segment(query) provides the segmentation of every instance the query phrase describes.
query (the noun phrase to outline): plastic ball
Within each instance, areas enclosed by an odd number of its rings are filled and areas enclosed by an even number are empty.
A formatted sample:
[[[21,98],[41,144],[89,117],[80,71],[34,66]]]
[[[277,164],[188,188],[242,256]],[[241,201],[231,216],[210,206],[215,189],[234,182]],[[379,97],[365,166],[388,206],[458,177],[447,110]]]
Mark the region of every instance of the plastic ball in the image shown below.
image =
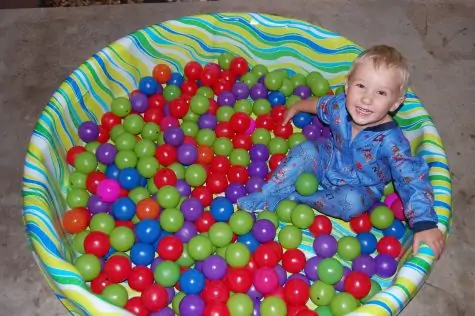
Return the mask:
[[[111,233],[115,226],[115,222],[112,216],[106,213],[98,213],[100,214],[95,214],[91,219],[89,224],[91,232],[92,231],[100,231],[108,235]]]
[[[232,205],[231,201],[223,197],[216,197],[212,202],[210,208],[211,215],[213,216],[216,221],[221,222],[227,222],[230,218],[232,215],[234,211],[233,205]]]
[[[319,264],[323,258],[322,258],[318,256],[315,256],[311,258],[307,260],[307,261],[304,268],[304,272],[308,279],[315,281],[318,279],[317,269]]]
[[[101,295],[106,301],[119,307],[123,307],[126,305],[128,298],[128,294],[126,290],[122,285],[118,284],[110,284],[102,291]]]
[[[340,280],[343,275],[343,268],[340,262],[333,258],[324,258],[318,265],[317,270],[319,279],[325,283],[331,285],[336,284]]]
[[[352,264],[352,270],[354,271],[361,272],[365,274],[369,277],[371,277],[375,274],[376,270],[376,268],[374,260],[371,256],[364,254],[363,254],[354,259],[354,260]]]
[[[86,152],[79,153],[76,157],[74,161],[74,165],[77,171],[78,171],[84,174],[88,174],[95,170],[97,168],[98,162],[95,155],[91,153],[86,151]]]
[[[289,225],[284,227],[279,231],[278,236],[279,243],[285,248],[288,249],[294,249],[300,246],[300,245],[302,241],[302,231],[298,228],[297,227],[292,225]]]
[[[380,254],[386,254],[391,256],[397,259],[402,252],[402,246],[398,239],[394,237],[390,236],[384,236],[379,240],[377,245],[377,249]]]
[[[300,85],[296,87],[293,94],[299,97],[303,100],[307,99],[311,96],[312,92],[308,86],[304,85]]]
[[[120,255],[114,255],[107,260],[104,265],[104,271],[110,280],[115,283],[119,283],[125,281],[129,276],[132,270],[130,259],[128,257]]]
[[[90,232],[84,240],[84,248],[86,253],[95,255],[100,258],[106,255],[110,248],[110,240],[108,235],[102,232],[98,231]]]
[[[301,306],[306,304],[310,296],[310,289],[308,284],[304,281],[300,279],[295,278],[287,281],[284,287],[284,298],[286,302],[290,305],[294,305]]]
[[[109,143],[100,144],[95,153],[97,159],[99,162],[104,164],[109,165],[113,163],[117,154],[117,150],[115,146]]]
[[[377,281],[371,279],[370,281],[371,283],[371,287],[369,292],[365,297],[360,300],[363,303],[365,303],[371,299],[378,293],[382,290],[381,287]]]
[[[364,254],[369,254],[373,253],[376,249],[377,245],[377,240],[375,236],[372,233],[368,232],[359,233],[356,237],[358,240],[361,246],[361,253]]]
[[[181,212],[182,212],[185,219],[189,221],[194,221],[196,220],[203,214],[204,208],[200,201],[198,199],[194,198],[188,198],[183,201],[183,202],[180,207]]]
[[[137,316],[145,316],[149,315],[149,312],[142,301],[140,297],[131,297],[127,302],[124,308],[128,311]]]
[[[202,165],[194,164],[189,166],[186,170],[185,175],[185,179],[186,181],[190,186],[197,187],[201,185],[205,182],[207,175],[205,170]]]
[[[153,258],[154,260],[155,251],[154,247],[150,244],[142,243],[135,243],[132,247],[130,251],[130,257],[132,262],[136,265],[146,266],[153,262]]]
[[[112,283],[109,279],[105,272],[101,272],[98,276],[91,281],[90,286],[91,291],[96,294],[101,294],[105,287],[106,287]]]
[[[282,299],[276,296],[268,296],[260,303],[258,316],[259,315],[266,316],[283,316],[288,315],[287,312],[288,312],[286,304]]]
[[[192,238],[188,243],[188,249],[190,257],[197,261],[202,261],[209,257],[211,254],[213,250],[213,245],[209,238],[203,235],[197,235]]]
[[[349,293],[357,299],[362,299],[370,292],[371,286],[370,278],[365,274],[361,272],[355,271],[351,271],[348,275],[345,281],[344,286],[345,291]]]
[[[250,252],[248,248],[244,245],[240,243],[232,243],[234,244],[229,244],[226,251],[225,258],[229,266],[233,267],[234,268],[239,267],[243,267],[249,262],[250,258]]]
[[[397,239],[401,239],[404,235],[406,231],[406,227],[403,223],[403,222],[397,219],[395,219],[393,223],[389,227],[382,231],[385,236],[390,236],[395,238]]]
[[[318,187],[318,181],[315,175],[311,173],[303,173],[298,176],[298,177],[295,185],[296,187],[296,191],[300,194],[304,196],[312,195],[313,194],[317,191]]]
[[[331,234],[332,229],[332,225],[331,221],[327,216],[321,215],[317,215],[308,229],[315,237],[322,234]]]
[[[254,274],[253,279],[253,283],[257,290],[261,293],[265,295],[273,292],[277,289],[278,285],[278,277],[277,273],[273,268],[267,267],[262,267],[257,270]]]
[[[224,247],[231,242],[232,238],[233,238],[233,234],[232,230],[228,224],[224,222],[218,222],[213,224],[210,228],[208,232],[208,236],[212,243],[217,247]]]
[[[265,243],[274,240],[276,233],[276,229],[274,225],[271,221],[264,219],[260,219],[255,222],[253,227],[252,229],[252,233],[257,240],[261,243]]]
[[[199,294],[203,289],[205,285],[205,278],[202,273],[195,269],[189,269],[181,274],[179,281],[180,288],[186,295],[193,294]]]
[[[277,252],[274,250],[270,244],[263,244],[258,246],[253,254],[253,258],[255,262],[258,267],[275,267],[281,259],[282,256]]]
[[[127,221],[125,220],[130,220],[134,217],[136,209],[136,205],[135,204],[130,198],[126,197],[122,197],[118,199],[112,204],[112,215],[113,215],[115,219]]]
[[[180,195],[177,189],[173,186],[169,185],[166,185],[161,188],[160,189],[157,194],[157,200],[160,205],[165,208],[173,208],[177,206],[179,202],[180,198]]]
[[[171,233],[177,232],[183,225],[184,223],[184,219],[183,215],[178,209],[174,208],[168,208],[163,211],[160,216],[160,225],[164,231]]]
[[[78,134],[81,140],[87,143],[91,142],[96,140],[99,134],[99,128],[97,124],[91,121],[86,121],[81,124],[78,129]]]
[[[315,215],[313,209],[309,206],[305,204],[298,204],[293,210],[291,216],[291,222],[297,227],[303,229],[310,227],[315,217]]]
[[[294,117],[292,120],[293,124],[297,127],[302,129],[306,126],[308,126],[311,122],[312,118],[311,114],[305,113],[306,112],[301,112],[294,116]]]
[[[230,297],[226,304],[227,306],[231,316],[233,316],[252,315],[253,309],[253,303],[250,297],[244,294],[240,293],[236,293]]]
[[[355,237],[349,236],[344,236],[338,240],[338,251],[337,249],[338,254],[342,259],[350,261],[354,259],[361,254],[361,246],[359,242]]]
[[[82,207],[77,207],[79,208],[74,208],[66,212],[63,217],[62,221],[63,227],[65,231],[71,234],[76,234],[81,232],[86,229],[89,223],[90,214],[88,210]]]
[[[238,210],[239,211],[234,212],[230,218],[229,220],[229,224],[233,232],[238,235],[242,235],[246,234],[250,232],[253,226],[254,221],[251,215],[247,212]]]
[[[365,212],[358,216],[351,219],[350,222],[350,226],[353,231],[357,234],[364,232],[368,232],[370,231],[372,227],[372,223],[369,215]]]
[[[77,258],[74,264],[76,268],[79,272],[83,279],[87,282],[92,280],[98,276],[101,270],[101,263],[99,259],[95,255],[91,254],[84,254]]]
[[[304,269],[306,263],[306,259],[304,254],[301,250],[297,249],[289,249],[283,254],[282,261],[282,265],[286,271],[290,272],[291,273],[297,273]]]
[[[319,306],[326,306],[330,304],[336,293],[335,288],[331,285],[325,283],[319,280],[315,282],[314,282],[310,288],[310,298],[314,304],[318,305]]]
[[[135,241],[135,238],[134,233],[131,228],[120,226],[114,228],[110,234],[110,239],[112,248],[118,251],[122,251],[122,252],[130,250]]]
[[[154,284],[149,287],[143,291],[141,295],[142,301],[147,308],[149,310],[153,312],[158,312],[166,306],[168,302],[168,294],[165,288],[157,284]]]
[[[389,227],[390,227],[394,220],[394,214],[388,207],[384,206],[378,206],[372,210],[370,217],[373,225],[373,226],[381,230],[383,230]]]
[[[375,257],[376,273],[377,275],[383,278],[388,278],[394,275],[397,269],[397,262],[395,258],[389,255],[385,254],[379,254]]]
[[[354,311],[359,305],[358,301],[350,294],[345,292],[342,292],[335,295],[331,303],[330,304],[331,310],[334,316],[341,316],[346,315]]]
[[[245,186],[241,184],[237,183],[230,183],[225,190],[225,197],[231,201],[232,203],[236,203],[239,198],[245,196],[247,192]]]
[[[320,235],[319,235],[314,239],[313,248],[318,256],[322,258],[327,258],[332,257],[336,254],[337,250],[338,244],[336,240],[332,235],[322,234]]]

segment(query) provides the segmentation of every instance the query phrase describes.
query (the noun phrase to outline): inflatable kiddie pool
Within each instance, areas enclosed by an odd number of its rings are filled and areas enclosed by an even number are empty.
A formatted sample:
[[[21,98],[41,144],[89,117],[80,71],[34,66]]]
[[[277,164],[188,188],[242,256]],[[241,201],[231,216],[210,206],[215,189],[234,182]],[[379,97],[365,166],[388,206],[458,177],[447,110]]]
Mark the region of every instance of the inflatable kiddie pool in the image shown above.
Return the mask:
[[[221,53],[227,52],[244,57],[251,68],[257,64],[264,64],[269,70],[286,69],[290,75],[298,72],[304,75],[317,70],[327,79],[333,91],[342,85],[352,62],[362,50],[358,45],[330,31],[301,21],[278,16],[250,13],[225,13],[185,17],[144,28],[113,43],[90,58],[70,75],[53,95],[40,117],[31,137],[24,166],[23,191],[24,203],[23,212],[27,235],[35,258],[47,281],[57,297],[72,315],[122,315],[128,312],[92,293],[74,264],[80,254],[73,249],[73,236],[65,232],[61,223],[63,214],[70,208],[66,199],[73,168],[66,162],[66,153],[73,146],[83,144],[78,135],[78,127],[85,121],[99,122],[114,98],[128,95],[137,88],[142,77],[151,75],[153,67],[160,63],[168,65],[173,72],[183,73],[185,64],[193,60],[203,64],[217,61]],[[451,222],[451,181],[443,144],[431,118],[414,92],[408,91],[405,103],[394,118],[411,141],[413,152],[424,157],[430,165],[430,179],[435,191],[435,206],[438,216],[440,229],[447,235]],[[353,311],[351,315],[395,315],[405,307],[425,281],[434,263],[434,258],[428,246],[421,247],[416,257],[411,254],[412,233],[407,229],[400,241],[403,247],[399,260],[397,272],[390,278],[374,277],[383,290]],[[337,239],[355,234],[347,223],[332,219],[332,235]],[[316,255],[312,247],[313,237],[306,229],[300,248],[308,258]],[[374,228],[372,232],[379,240],[384,234]],[[140,294],[129,290],[129,297]],[[309,299],[309,307],[315,308]]]

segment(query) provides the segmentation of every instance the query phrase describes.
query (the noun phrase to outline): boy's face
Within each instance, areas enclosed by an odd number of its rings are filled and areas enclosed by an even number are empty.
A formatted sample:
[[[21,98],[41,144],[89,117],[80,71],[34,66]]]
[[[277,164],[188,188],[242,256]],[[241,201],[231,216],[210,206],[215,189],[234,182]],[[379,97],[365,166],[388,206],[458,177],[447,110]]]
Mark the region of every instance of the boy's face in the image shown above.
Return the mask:
[[[400,91],[401,77],[396,69],[380,66],[379,69],[375,69],[372,60],[366,60],[356,67],[353,77],[346,83],[347,109],[353,120],[354,128],[361,131],[365,128],[378,125],[390,121],[389,112],[397,109],[399,105],[403,102],[404,98]]]

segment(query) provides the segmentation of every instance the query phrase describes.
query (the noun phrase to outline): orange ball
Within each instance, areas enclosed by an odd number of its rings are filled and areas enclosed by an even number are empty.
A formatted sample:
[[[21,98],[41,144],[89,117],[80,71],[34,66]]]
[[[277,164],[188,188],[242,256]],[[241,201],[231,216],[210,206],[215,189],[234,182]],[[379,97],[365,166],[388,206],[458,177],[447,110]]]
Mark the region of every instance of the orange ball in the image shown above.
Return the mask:
[[[157,201],[156,201],[151,198],[147,198],[138,202],[136,206],[136,213],[137,217],[141,220],[146,219],[154,219],[158,218],[159,212],[159,206]]]
[[[162,64],[157,64],[154,68],[152,72],[152,75],[154,79],[158,82],[162,84],[166,83],[171,77],[171,71],[168,65]]]
[[[78,207],[70,210],[65,213],[63,217],[63,227],[65,231],[72,234],[76,234],[81,232],[85,230],[89,223],[90,217],[90,212],[86,208],[82,207]]]
[[[206,145],[199,145],[198,148],[198,152],[197,163],[206,165],[207,164],[211,163],[211,160],[212,162],[214,156],[214,152],[212,148]]]

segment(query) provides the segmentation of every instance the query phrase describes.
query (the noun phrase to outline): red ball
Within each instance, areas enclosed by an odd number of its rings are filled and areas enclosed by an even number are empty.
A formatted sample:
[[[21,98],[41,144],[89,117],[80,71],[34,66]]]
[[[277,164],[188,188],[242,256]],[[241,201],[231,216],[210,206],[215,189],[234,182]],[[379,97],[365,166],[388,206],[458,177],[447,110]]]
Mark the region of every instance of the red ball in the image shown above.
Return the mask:
[[[136,291],[141,292],[145,290],[151,286],[153,284],[154,280],[154,276],[152,271],[148,268],[144,266],[135,266],[132,270],[129,276],[128,281],[130,288]]]
[[[207,304],[214,303],[221,304],[225,304],[230,296],[230,292],[228,287],[224,281],[220,280],[210,280],[212,281],[207,281],[205,286],[203,290],[200,295]]]
[[[89,254],[93,254],[100,258],[101,258],[107,254],[110,248],[110,240],[108,235],[102,232],[98,231],[93,231],[88,234],[84,240],[84,246],[85,252]]]
[[[251,119],[250,116],[245,113],[241,112],[236,112],[231,116],[230,120],[230,124],[233,130],[237,133],[243,133],[249,129],[251,123]]]
[[[159,242],[157,248],[157,252],[160,258],[164,260],[175,261],[179,259],[182,254],[183,250],[183,244],[179,238],[175,236],[170,235],[162,238]]]
[[[362,272],[352,271],[346,277],[344,284],[344,291],[349,293],[359,300],[365,297],[369,294],[371,287],[371,283],[370,279],[367,275]]]
[[[316,237],[320,235],[327,235],[331,234],[332,228],[332,223],[330,219],[327,216],[323,215],[316,215],[312,223],[309,228],[308,228],[311,233]]]
[[[252,275],[258,268],[258,266],[253,256],[252,255],[249,261],[245,267]]]
[[[195,95],[198,88],[199,88],[196,82],[195,81],[187,80],[183,82],[180,88],[181,88],[182,95],[183,94]]]
[[[159,285],[155,284],[142,292],[141,297],[144,304],[147,309],[153,312],[159,311],[167,305],[168,298],[168,294],[165,288]]]
[[[242,57],[238,56],[239,57],[235,57],[231,62],[230,67],[230,71],[237,76],[241,76],[248,72],[249,70],[249,66],[247,61]]]
[[[66,159],[69,165],[74,166],[74,162],[76,157],[81,153],[86,151],[86,149],[82,146],[72,146],[67,152]]]
[[[208,232],[211,226],[215,223],[215,219],[214,218],[209,211],[206,211],[202,213],[201,217],[196,220],[195,223],[196,228],[199,233]]]
[[[381,254],[386,254],[391,256],[395,258],[399,257],[402,251],[402,246],[399,240],[396,238],[392,236],[384,236],[378,241],[377,246],[377,251]]]
[[[237,165],[230,167],[230,168],[228,172],[228,178],[230,183],[235,182],[245,185],[247,182],[249,178],[249,174],[247,168],[244,167],[244,166]]]
[[[191,136],[188,135],[184,137],[183,143],[186,144],[192,144],[196,146],[198,145],[198,144],[195,138]]]
[[[233,147],[237,149],[239,148],[240,149],[250,150],[253,144],[251,135],[247,134],[244,134],[240,133],[242,134],[237,134],[233,139]]]
[[[217,63],[209,63],[205,65],[204,70],[205,71],[213,72],[214,73],[218,75],[218,78],[221,74],[221,70],[222,71],[220,67]]]
[[[269,166],[272,172],[273,171],[274,171],[283,160],[285,159],[286,155],[282,153],[278,153],[272,155],[269,160]]]
[[[293,130],[292,126],[289,121],[286,125],[278,124],[274,127],[274,133],[276,137],[281,137],[285,139],[287,139],[293,134]]]
[[[170,115],[171,115],[176,118],[179,119],[183,118],[187,113],[189,111],[190,105],[186,103],[186,101],[180,98],[178,98],[171,101],[170,101],[169,105],[169,109]]]
[[[369,215],[365,212],[360,215],[360,216],[352,218],[350,221],[350,226],[353,231],[357,234],[364,232],[368,232],[371,230],[372,226],[371,220]]]
[[[162,110],[158,108],[148,108],[144,113],[144,121],[148,123],[148,122],[152,122],[158,125],[159,125],[164,115]]]
[[[206,187],[210,190],[212,194],[216,194],[223,193],[228,185],[228,180],[225,173],[212,173],[210,174],[209,174],[206,180]]]
[[[258,269],[253,276],[253,283],[257,291],[265,295],[272,293],[279,287],[279,276],[274,268],[267,267],[263,267]]]
[[[207,304],[203,312],[203,316],[229,316],[230,314],[226,304]]]
[[[305,268],[306,260],[304,253],[301,250],[297,249],[289,249],[283,254],[282,261],[282,265],[286,271],[290,272],[291,273],[298,273]]]
[[[91,281],[90,286],[92,292],[96,294],[101,294],[104,289],[104,288],[113,283],[108,277],[106,273],[103,271],[95,278]]]
[[[139,297],[133,297],[128,300],[128,301],[125,306],[125,309],[130,312],[137,316],[146,316],[150,315],[150,313],[142,301],[143,300]]]
[[[132,231],[134,228],[134,223],[131,221],[121,221],[117,220],[116,219],[115,224],[116,227],[123,226],[130,228]]]
[[[198,199],[202,204],[205,207],[209,206],[211,203],[213,199],[213,196],[210,190],[204,186],[200,186],[198,187],[197,187],[192,191],[191,196]]]
[[[218,95],[222,93],[223,92],[228,91],[228,92],[232,90],[232,83],[229,81],[224,80],[226,79],[220,78],[219,78],[215,84],[213,86],[213,90],[216,95]]]
[[[156,148],[155,155],[160,165],[167,166],[177,161],[177,152],[176,148],[169,144],[162,144]]]
[[[222,121],[223,122],[219,122],[215,128],[215,133],[217,138],[224,137],[231,139],[233,138],[235,133],[231,126],[232,125],[228,122]]]
[[[282,246],[279,242],[275,241],[272,241],[267,243],[277,254],[279,259],[279,262],[282,258],[283,254],[283,250]]]
[[[262,244],[257,247],[253,255],[255,262],[258,267],[275,267],[281,259],[278,254],[273,248],[271,245],[267,244]]]
[[[120,192],[119,197],[128,197],[129,192],[127,192],[129,191],[123,188],[121,188]]]
[[[295,315],[298,316],[318,316],[317,312],[311,310],[307,308],[305,308],[301,310]]]
[[[209,98],[209,107],[207,113],[211,114],[216,115],[217,111],[219,107],[217,101],[212,98]]]
[[[149,105],[148,109],[152,108],[156,108],[162,111],[166,103],[167,103],[163,95],[161,94],[154,94],[148,98],[148,105]]]
[[[265,297],[273,296],[277,297],[281,299],[285,302],[284,291],[283,287],[278,287],[273,293],[265,295]]]
[[[273,131],[275,127],[275,123],[271,115],[269,114],[260,114],[256,119],[256,128],[264,128],[268,130],[269,131]]]
[[[310,296],[310,289],[308,284],[303,280],[295,278],[286,282],[284,286],[284,299],[288,305],[295,305],[300,306],[306,304]]]
[[[252,284],[252,276],[250,272],[245,268],[229,268],[226,280],[229,288],[232,292],[239,293],[246,293],[250,288]]]
[[[215,85],[219,78],[219,73],[216,72],[212,70],[206,69],[205,68],[201,74],[200,79],[201,83],[205,86],[211,87],[214,85]]]
[[[152,73],[153,78],[159,83],[162,84],[168,82],[172,75],[171,70],[169,66],[165,64],[158,64],[153,68]]]
[[[83,207],[77,207],[69,210],[65,213],[62,220],[62,224],[65,231],[71,234],[76,234],[81,232],[85,230],[89,224],[90,218],[91,218],[91,214],[87,208]]]
[[[98,125],[99,131],[98,138],[97,136],[97,141],[102,144],[107,142],[109,139],[110,138],[109,129],[102,125]]]
[[[278,106],[274,106],[271,111],[271,115],[274,122],[279,122],[279,123],[283,121],[283,118],[286,111],[286,107],[283,105],[276,105]]]
[[[210,164],[210,171],[213,172],[219,173],[219,172],[223,173],[227,173],[229,170],[231,165],[229,160],[227,157],[223,156],[214,156]]]
[[[287,316],[296,316],[301,314],[299,313],[305,313],[307,311],[311,311],[306,306],[288,305],[287,306]],[[306,314],[302,314],[304,315]],[[314,315],[313,313],[312,315]]]
[[[105,262],[104,266],[104,270],[107,275],[111,281],[115,283],[119,283],[125,281],[129,276],[132,270],[130,259],[128,257],[120,255],[113,255]]]
[[[236,81],[236,75],[234,74],[229,70],[223,70],[220,75],[220,79],[223,79],[228,82],[232,84],[234,84]],[[231,91],[230,89],[229,91]]]
[[[110,130],[111,129],[116,125],[120,124],[122,119],[111,112],[106,112],[101,118],[101,123],[105,128]]]
[[[177,177],[176,175],[171,169],[167,168],[163,168],[159,170],[158,170],[154,176],[154,182],[155,186],[159,189],[167,185],[174,186],[175,186],[177,181]]]
[[[86,187],[89,192],[93,194],[96,194],[99,183],[106,178],[105,174],[99,171],[94,171],[87,175],[86,182]]]
[[[207,165],[211,163],[213,159],[214,155],[214,152],[212,148],[206,145],[198,145],[198,153],[197,162],[198,164]]]
[[[191,80],[195,81],[199,79],[203,70],[203,68],[201,64],[195,61],[191,61],[187,63],[184,68],[184,73],[186,77],[190,80]]]

